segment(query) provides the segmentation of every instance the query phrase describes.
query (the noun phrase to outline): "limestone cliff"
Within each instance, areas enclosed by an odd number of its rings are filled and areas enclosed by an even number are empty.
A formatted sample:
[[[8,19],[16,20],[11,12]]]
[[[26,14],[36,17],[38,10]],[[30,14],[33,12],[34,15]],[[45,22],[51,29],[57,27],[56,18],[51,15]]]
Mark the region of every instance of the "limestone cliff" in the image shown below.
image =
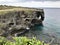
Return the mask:
[[[19,9],[15,8],[14,9],[10,9],[6,10],[8,9],[4,10],[0,10],[0,29],[3,33],[7,31],[9,34],[9,31],[11,35],[13,29],[13,32],[17,30],[22,30],[23,28],[23,30],[26,29],[28,30],[32,27],[30,26],[35,26],[37,24],[41,24],[44,19],[44,13],[43,9],[31,9],[33,8],[29,9],[21,9],[17,8]],[[3,32],[3,30],[4,30],[4,31]],[[17,31],[17,32],[18,32],[19,31]],[[2,34],[2,33],[1,32],[1,34]]]

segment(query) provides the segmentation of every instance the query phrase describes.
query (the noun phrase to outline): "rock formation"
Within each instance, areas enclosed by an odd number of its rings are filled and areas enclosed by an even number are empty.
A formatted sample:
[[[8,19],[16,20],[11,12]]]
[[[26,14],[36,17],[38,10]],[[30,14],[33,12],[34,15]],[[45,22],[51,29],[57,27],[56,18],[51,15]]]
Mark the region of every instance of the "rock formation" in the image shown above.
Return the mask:
[[[31,12],[28,12],[28,11],[14,11],[14,12],[10,12],[3,15],[0,15],[0,25],[2,25],[2,26],[0,26],[0,30],[2,30],[3,33],[0,34],[0,35],[4,35],[6,33],[6,34],[9,33],[9,36],[10,34],[12,35],[16,33],[17,34],[16,32],[20,33],[23,28],[23,30],[29,30],[33,26],[37,25],[37,24],[42,24],[42,21],[44,20],[44,11],[43,10],[41,11],[36,10],[36,11],[31,11]],[[23,31],[22,31],[23,32]],[[13,33],[12,33],[13,32]],[[3,34],[4,33],[4,34]]]

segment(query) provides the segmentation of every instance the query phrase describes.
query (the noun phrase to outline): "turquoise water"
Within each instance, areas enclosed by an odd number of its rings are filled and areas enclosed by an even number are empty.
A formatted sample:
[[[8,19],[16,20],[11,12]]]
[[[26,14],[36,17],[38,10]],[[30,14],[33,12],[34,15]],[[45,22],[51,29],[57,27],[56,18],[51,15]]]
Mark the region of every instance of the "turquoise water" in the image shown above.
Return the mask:
[[[44,9],[45,16],[45,20],[43,22],[43,26],[37,26],[33,28],[33,29],[28,32],[28,34],[25,34],[29,36],[27,37],[34,37],[32,36],[38,37],[36,38],[44,41],[49,42],[49,40],[52,40],[50,39],[55,38],[55,40],[59,40],[58,42],[60,43],[60,42],[59,38],[60,40],[60,9],[51,9],[53,8],[47,9],[48,8]],[[55,43],[56,43],[56,42],[55,41]]]
[[[45,20],[43,24],[44,24],[44,28],[46,29],[43,30],[47,32],[50,33],[48,32],[53,33],[56,35],[60,38],[60,9],[44,9],[45,15]],[[48,31],[46,31],[46,30],[47,30]]]

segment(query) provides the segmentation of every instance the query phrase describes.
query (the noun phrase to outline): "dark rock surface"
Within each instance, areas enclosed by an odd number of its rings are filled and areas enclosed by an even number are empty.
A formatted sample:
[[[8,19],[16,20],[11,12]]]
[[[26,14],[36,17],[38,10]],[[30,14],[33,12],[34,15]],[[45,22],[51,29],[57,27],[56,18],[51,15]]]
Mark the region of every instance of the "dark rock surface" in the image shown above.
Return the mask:
[[[6,37],[10,35],[13,36],[18,36],[28,31],[28,29],[29,31],[31,27],[36,25],[39,24],[37,25],[42,24],[42,22],[44,19],[44,11],[43,10],[41,11],[29,11],[31,12],[25,11],[16,11],[7,13],[3,15],[0,15],[0,33],[1,31],[0,35]]]

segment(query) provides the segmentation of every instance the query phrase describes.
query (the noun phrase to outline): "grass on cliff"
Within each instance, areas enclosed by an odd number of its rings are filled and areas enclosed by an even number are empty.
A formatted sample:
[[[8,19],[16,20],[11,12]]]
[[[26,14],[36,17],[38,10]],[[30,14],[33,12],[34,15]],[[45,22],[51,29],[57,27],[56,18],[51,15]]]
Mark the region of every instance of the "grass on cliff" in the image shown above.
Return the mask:
[[[48,45],[38,40],[35,39],[37,38],[28,39],[30,38],[24,37],[14,37],[15,42],[13,42],[9,41],[4,38],[1,38],[0,36],[0,45]]]
[[[32,9],[22,8],[12,8],[14,9],[10,9],[0,10],[0,15],[2,15],[6,14],[10,12],[20,11],[24,11],[29,13],[33,11],[38,11],[36,9]]]
[[[29,14],[31,11],[38,11],[36,10],[41,11],[43,10],[41,9],[33,8],[21,7],[12,6],[8,6],[4,5],[5,6],[1,5],[0,6],[0,15],[3,15],[10,12],[19,11],[25,11],[26,13],[26,10]]]

